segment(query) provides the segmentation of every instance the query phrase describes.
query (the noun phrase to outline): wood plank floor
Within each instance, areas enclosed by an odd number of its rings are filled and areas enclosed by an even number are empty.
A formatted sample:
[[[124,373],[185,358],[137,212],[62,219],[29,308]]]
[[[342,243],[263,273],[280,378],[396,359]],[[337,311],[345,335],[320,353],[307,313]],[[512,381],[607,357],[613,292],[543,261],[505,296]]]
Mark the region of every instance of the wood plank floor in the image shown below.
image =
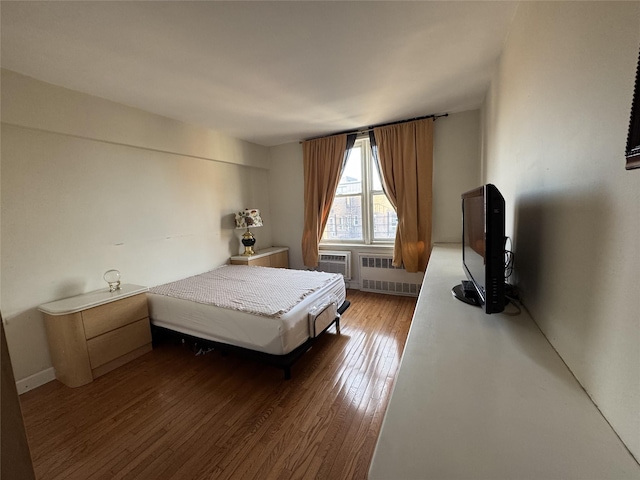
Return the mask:
[[[215,351],[197,357],[186,345],[162,344],[149,353],[83,387],[72,389],[54,381],[20,396],[36,477],[41,480],[158,479],[365,479],[399,364],[416,302],[415,298],[390,296],[349,290],[347,297],[353,303],[341,320],[341,335],[336,335],[333,326],[292,369],[292,380],[285,381],[281,370],[234,355],[225,356]]]

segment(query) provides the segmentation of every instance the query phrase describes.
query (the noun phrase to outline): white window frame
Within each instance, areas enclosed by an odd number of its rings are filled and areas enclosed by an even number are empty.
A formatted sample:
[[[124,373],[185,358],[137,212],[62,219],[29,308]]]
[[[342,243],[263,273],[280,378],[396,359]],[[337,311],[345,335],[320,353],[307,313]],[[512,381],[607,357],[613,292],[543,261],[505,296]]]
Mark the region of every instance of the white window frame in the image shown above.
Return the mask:
[[[361,156],[362,162],[361,167],[362,181],[360,193],[355,193],[339,194],[337,191],[334,200],[341,197],[360,197],[362,209],[362,230],[363,238],[347,240],[333,239],[321,240],[320,245],[336,244],[355,245],[393,245],[395,239],[374,239],[373,224],[373,198],[375,194],[384,194],[383,189],[373,190],[373,175],[375,166],[368,137],[362,137],[357,139],[353,148],[361,148]]]

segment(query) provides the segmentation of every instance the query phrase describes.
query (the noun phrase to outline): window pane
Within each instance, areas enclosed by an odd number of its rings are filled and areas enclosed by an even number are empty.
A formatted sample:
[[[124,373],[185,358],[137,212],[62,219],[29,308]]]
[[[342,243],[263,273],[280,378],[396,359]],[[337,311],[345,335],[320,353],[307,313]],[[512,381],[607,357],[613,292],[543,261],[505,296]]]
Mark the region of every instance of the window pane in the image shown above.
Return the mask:
[[[354,194],[358,194],[362,192],[362,154],[361,147],[353,147],[349,155],[336,192],[337,195]]]
[[[398,222],[396,212],[384,193],[372,195],[373,205],[373,236],[374,240],[394,240]]]
[[[378,167],[372,157],[371,161],[372,165],[371,171],[372,169],[372,190],[377,191],[382,191],[382,184],[381,179]]]
[[[361,196],[346,196],[335,198],[321,241],[342,240],[363,240],[362,227],[362,217]]]

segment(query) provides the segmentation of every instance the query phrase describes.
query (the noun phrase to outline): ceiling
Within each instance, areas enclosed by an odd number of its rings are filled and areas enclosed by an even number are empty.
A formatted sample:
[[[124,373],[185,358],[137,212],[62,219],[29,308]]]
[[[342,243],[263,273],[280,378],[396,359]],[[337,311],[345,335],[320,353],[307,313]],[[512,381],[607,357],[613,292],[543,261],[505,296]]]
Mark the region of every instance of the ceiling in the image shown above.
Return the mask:
[[[480,106],[518,4],[513,2],[456,1],[378,2],[339,1],[317,2],[306,1],[268,2],[166,1],[118,2],[83,1],[1,2],[1,67],[60,86],[94,95],[266,146],[425,115],[469,110]]]

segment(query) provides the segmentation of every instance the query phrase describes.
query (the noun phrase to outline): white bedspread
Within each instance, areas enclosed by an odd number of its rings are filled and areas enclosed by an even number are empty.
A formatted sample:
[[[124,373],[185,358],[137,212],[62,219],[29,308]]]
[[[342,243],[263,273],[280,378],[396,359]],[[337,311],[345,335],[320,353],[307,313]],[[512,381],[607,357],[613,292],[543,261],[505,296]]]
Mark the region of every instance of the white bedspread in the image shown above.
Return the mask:
[[[269,317],[278,317],[289,311],[305,297],[329,283],[336,274],[321,272],[234,265],[226,265],[205,273],[155,287],[150,289],[150,293],[163,295]]]

